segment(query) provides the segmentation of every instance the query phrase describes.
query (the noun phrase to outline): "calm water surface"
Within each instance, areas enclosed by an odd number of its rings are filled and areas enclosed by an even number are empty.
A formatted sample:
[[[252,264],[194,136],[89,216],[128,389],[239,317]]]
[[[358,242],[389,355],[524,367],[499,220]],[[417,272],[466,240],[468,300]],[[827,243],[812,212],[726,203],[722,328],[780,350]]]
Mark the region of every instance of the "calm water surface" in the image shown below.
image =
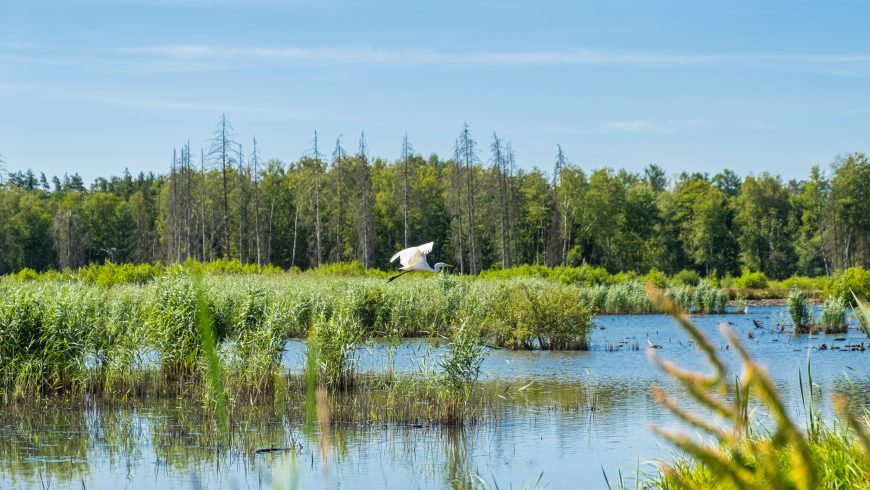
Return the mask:
[[[288,488],[292,481],[302,488],[430,488],[463,487],[483,481],[503,488],[539,484],[546,488],[605,488],[603,470],[613,482],[619,471],[631,481],[638,470],[652,474],[654,459],[668,457],[672,451],[648,431],[650,424],[672,426],[678,423],[653,401],[649,389],[657,383],[674,396],[682,397],[681,391],[646,359],[647,344],[661,345],[658,354],[690,369],[708,369],[686,334],[668,316],[598,316],[588,352],[517,352],[491,349],[483,365],[483,382],[500,382],[512,393],[499,408],[499,416],[470,428],[451,430],[428,426],[377,424],[332,427],[325,447],[320,433],[301,431],[300,422],[279,407],[249,407],[236,414],[231,449],[214,450],[213,436],[205,427],[199,408],[174,400],[145,400],[120,404],[93,403],[86,409],[53,405],[39,409],[11,408],[0,413],[0,488],[238,488]],[[733,373],[739,373],[739,359],[718,334],[717,325],[729,321],[756,359],[767,365],[791,412],[803,419],[798,377],[811,355],[813,379],[827,400],[834,391],[854,394],[870,403],[870,352],[817,351],[819,344],[842,345],[868,341],[855,329],[842,336],[794,336],[778,331],[786,313],[783,307],[755,308],[750,315],[699,316],[693,319],[715,341]],[[444,349],[422,340],[400,344],[394,357],[397,372],[418,372],[434,365]],[[385,347],[372,344],[358,351],[358,370],[382,372],[387,358]],[[288,371],[300,371],[304,364],[305,344],[290,342],[282,362]],[[299,451],[255,454],[256,447],[287,447],[301,443]],[[830,403],[823,403],[823,412],[830,415]]]

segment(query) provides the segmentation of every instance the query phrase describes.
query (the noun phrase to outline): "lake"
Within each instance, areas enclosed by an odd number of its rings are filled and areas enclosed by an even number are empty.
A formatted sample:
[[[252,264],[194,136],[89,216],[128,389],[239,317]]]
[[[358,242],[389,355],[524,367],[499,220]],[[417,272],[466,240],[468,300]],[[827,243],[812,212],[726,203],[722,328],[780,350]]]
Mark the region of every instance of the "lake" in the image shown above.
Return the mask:
[[[90,400],[86,405],[57,402],[9,406],[0,413],[0,488],[292,488],[462,488],[486,484],[492,487],[606,488],[605,472],[612,485],[621,475],[632,486],[636,474],[655,473],[654,460],[671,456],[672,450],[649,431],[650,424],[671,426],[679,423],[652,399],[651,386],[660,385],[671,395],[685,400],[681,389],[647,359],[648,344],[658,345],[657,354],[686,368],[710,370],[688,336],[671,318],[660,315],[596,317],[588,351],[560,352],[488,350],[480,383],[499,387],[505,394],[478,423],[461,428],[376,422],[332,425],[326,440],[319,431],[303,430],[297,412],[279,404],[242,406],[233,414],[232,443],[218,446],[200,405],[177,399]],[[716,325],[728,321],[756,359],[767,366],[793,415],[805,420],[798,373],[806,377],[807,359],[811,357],[812,377],[822,394],[821,410],[830,418],[830,395],[835,392],[849,393],[870,404],[870,353],[818,348],[868,342],[865,336],[852,328],[846,335],[796,336],[779,331],[788,316],[784,307],[755,307],[749,313],[692,317],[718,347],[733,374],[739,373],[740,359],[719,334]],[[408,374],[435,364],[443,349],[427,340],[410,339],[397,347],[394,370]],[[388,349],[374,343],[357,350],[358,368],[361,372],[383,372]],[[304,365],[305,345],[291,340],[281,361],[289,372],[300,372]],[[256,448],[295,448],[295,450],[257,453]],[[687,402],[694,411],[707,415],[702,409]]]

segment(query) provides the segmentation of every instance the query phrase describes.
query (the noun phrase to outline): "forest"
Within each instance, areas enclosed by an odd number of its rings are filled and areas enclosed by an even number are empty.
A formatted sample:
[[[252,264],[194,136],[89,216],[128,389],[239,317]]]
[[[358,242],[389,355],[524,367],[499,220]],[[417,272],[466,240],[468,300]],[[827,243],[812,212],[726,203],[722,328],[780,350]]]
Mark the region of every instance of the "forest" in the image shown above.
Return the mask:
[[[0,272],[77,268],[90,263],[173,263],[187,260],[236,259],[243,263],[305,269],[337,262],[358,261],[368,268],[388,269],[388,258],[398,249],[434,239],[437,259],[453,262],[459,272],[469,274],[526,264],[602,266],[611,272],[646,272],[653,268],[671,275],[685,269],[707,276],[739,275],[742,270],[759,271],[776,280],[794,275],[823,276],[854,266],[870,267],[870,161],[862,152],[840,156],[826,168],[815,165],[804,179],[787,181],[766,172],[741,177],[727,168],[714,175],[687,171],[672,176],[653,163],[640,174],[606,167],[581,168],[556,145],[554,161],[535,166],[518,164],[510,142],[493,133],[485,143],[473,136],[468,124],[460,128],[451,157],[419,155],[405,135],[396,160],[369,155],[364,134],[355,142],[323,142],[315,131],[311,149],[294,162],[260,156],[255,139],[248,144],[239,141],[231,123],[222,115],[211,139],[195,151],[188,142],[171,151],[168,172],[100,177],[88,186],[78,174],[51,177],[29,170],[0,170]]]

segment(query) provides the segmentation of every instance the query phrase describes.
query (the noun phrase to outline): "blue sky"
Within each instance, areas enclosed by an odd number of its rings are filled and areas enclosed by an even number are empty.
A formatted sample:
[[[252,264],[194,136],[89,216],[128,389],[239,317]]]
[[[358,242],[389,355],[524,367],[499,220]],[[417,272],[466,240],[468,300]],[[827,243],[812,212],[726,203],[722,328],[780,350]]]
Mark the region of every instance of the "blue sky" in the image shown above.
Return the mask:
[[[655,161],[672,174],[683,170],[716,172],[727,166],[742,174],[770,171],[791,178],[805,177],[813,164],[827,165],[839,154],[870,150],[870,0],[804,1],[482,1],[478,2],[201,0],[72,0],[53,2],[0,0],[0,151],[10,169],[32,168],[50,175],[78,172],[88,181],[99,175],[167,169],[173,148],[189,140],[195,151],[207,140],[224,111],[247,147],[256,136],[262,156],[293,160],[309,149],[316,128],[329,151],[340,133],[351,150],[363,130],[373,154],[395,159],[405,131],[418,153],[448,156],[461,125],[467,121],[482,150],[488,148],[493,131],[512,142],[520,166],[550,168],[559,142],[570,160],[588,169],[606,165],[636,171]]]

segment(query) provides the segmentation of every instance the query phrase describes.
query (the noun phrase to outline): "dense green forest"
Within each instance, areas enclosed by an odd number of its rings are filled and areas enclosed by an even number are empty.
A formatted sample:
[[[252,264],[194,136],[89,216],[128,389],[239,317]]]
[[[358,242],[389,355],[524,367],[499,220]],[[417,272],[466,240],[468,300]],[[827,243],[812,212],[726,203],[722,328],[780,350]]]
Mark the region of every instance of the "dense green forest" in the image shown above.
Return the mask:
[[[557,146],[553,163],[527,171],[517,164],[510,143],[493,134],[487,145],[476,141],[466,125],[459,132],[451,158],[418,155],[405,137],[398,160],[371,157],[363,135],[353,144],[339,140],[328,147],[314,135],[313,148],[295,162],[261,158],[255,141],[242,146],[226,118],[221,119],[212,139],[201,150],[193,151],[189,143],[172,152],[168,173],[99,178],[88,187],[77,174],[50,178],[32,171],[3,171],[0,195],[0,274],[27,267],[37,270],[72,268],[95,262],[179,262],[191,257],[204,261],[230,257],[244,262],[303,268],[356,259],[368,267],[387,268],[390,255],[405,246],[435,239],[436,258],[452,261],[463,274],[523,264],[565,265],[598,264],[612,272],[657,269],[671,274],[686,268],[707,275],[739,274],[741,269],[760,271],[773,278],[826,275],[851,266],[870,267],[870,159],[859,153],[838,158],[826,171],[816,165],[805,179],[788,181],[764,172],[742,178],[728,168],[715,175],[685,172],[669,177],[659,166],[650,165],[640,174],[606,168],[584,169],[570,161]]]

